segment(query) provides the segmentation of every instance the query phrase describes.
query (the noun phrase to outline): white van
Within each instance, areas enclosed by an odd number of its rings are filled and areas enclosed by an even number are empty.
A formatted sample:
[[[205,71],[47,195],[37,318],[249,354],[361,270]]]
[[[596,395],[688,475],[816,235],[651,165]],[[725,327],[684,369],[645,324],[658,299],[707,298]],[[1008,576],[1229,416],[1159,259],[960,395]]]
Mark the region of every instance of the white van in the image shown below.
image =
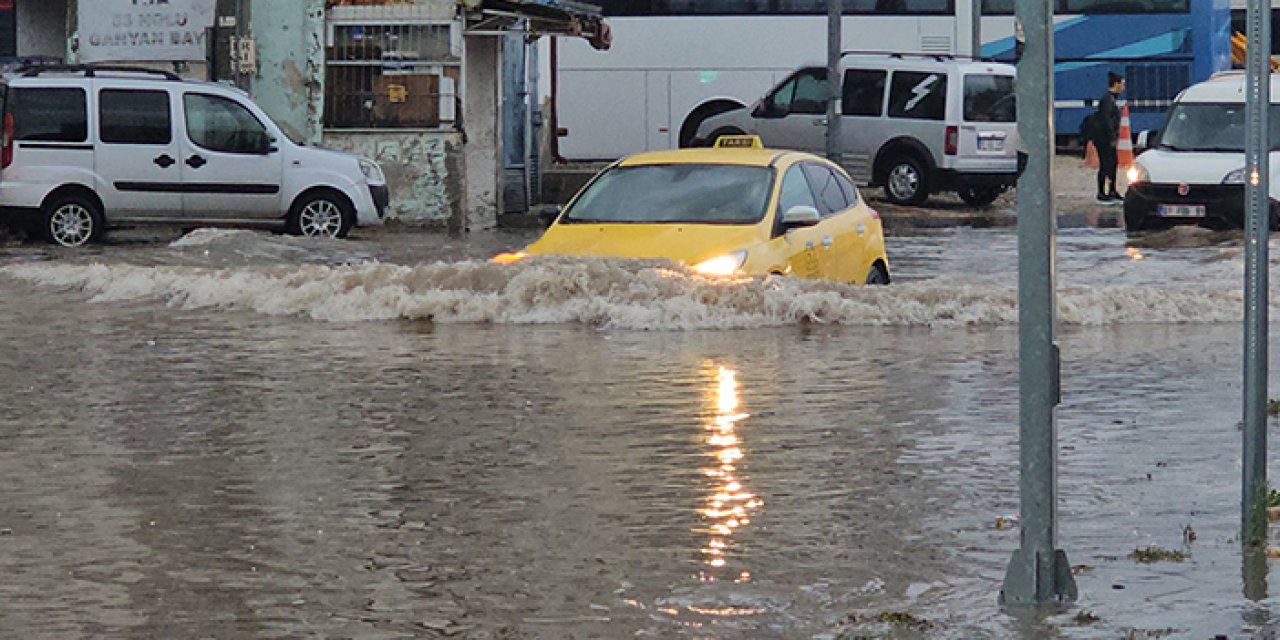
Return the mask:
[[[845,54],[842,59],[843,79],[841,107],[842,164],[859,185],[882,186],[890,203],[921,205],[932,192],[955,191],[970,206],[987,206],[1018,180],[1015,80],[1014,66],[938,55],[883,54]],[[721,135],[758,134],[768,146],[823,154],[826,146],[827,68],[814,66],[798,69],[750,109],[740,109],[709,118],[698,128],[697,143],[711,144]]]
[[[306,147],[290,140],[262,110],[237,89],[217,84],[185,81],[171,73],[130,68],[48,66],[18,71],[0,82],[3,135],[0,146],[0,210],[6,217],[26,216],[52,243],[77,247],[99,238],[108,226],[156,223],[191,225],[220,225],[280,228],[299,235],[342,237],[354,226],[380,224],[390,197],[385,178],[376,162],[352,155]]]
[[[1139,156],[1128,171],[1129,186],[1125,195],[1124,214],[1126,229],[1133,231],[1182,224],[1197,224],[1215,228],[1243,228],[1244,216],[1245,75],[1241,72],[1224,72],[1186,89],[1175,98],[1164,127],[1158,132],[1146,132],[1148,149]],[[1271,76],[1270,140],[1280,140],[1280,75]],[[1280,199],[1280,155],[1273,146],[1271,154],[1270,198],[1273,204]],[[1274,205],[1270,222],[1272,229],[1279,227]]]

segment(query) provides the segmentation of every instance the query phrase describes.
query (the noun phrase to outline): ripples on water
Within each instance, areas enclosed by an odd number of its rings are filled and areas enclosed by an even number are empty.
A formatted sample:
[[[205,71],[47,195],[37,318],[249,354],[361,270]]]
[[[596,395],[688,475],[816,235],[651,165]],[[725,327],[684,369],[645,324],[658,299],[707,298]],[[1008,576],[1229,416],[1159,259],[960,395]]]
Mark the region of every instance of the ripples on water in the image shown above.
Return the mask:
[[[1087,626],[1063,616],[1025,630],[995,610],[995,595],[1019,531],[994,527],[996,517],[1016,512],[1016,333],[1013,313],[1012,236],[1005,232],[896,239],[899,285],[873,290],[779,280],[728,283],[699,279],[669,265],[547,260],[506,268],[479,262],[406,266],[364,262],[371,254],[342,243],[301,249],[288,239],[220,231],[187,238],[183,245],[105,264],[10,263],[0,284],[9,312],[0,319],[5,407],[0,501],[1,589],[0,627],[62,637],[339,636],[815,638],[867,635],[946,637],[1111,637],[1170,628],[1197,638],[1246,630],[1234,536],[1238,474],[1238,326],[1172,324],[1238,317],[1239,259],[1230,245],[1182,249],[1127,247],[1113,234],[1064,235],[1060,259],[1064,319],[1079,324],[1063,332],[1065,402],[1060,411],[1062,545],[1081,566],[1082,606],[1103,620]],[[1187,564],[1142,566],[1123,559],[1136,546],[1179,548],[1187,524],[1200,533]],[[669,329],[797,325],[746,331],[599,331],[596,327]],[[931,627],[892,626],[878,616],[908,611]],[[503,324],[565,323],[533,329]]]

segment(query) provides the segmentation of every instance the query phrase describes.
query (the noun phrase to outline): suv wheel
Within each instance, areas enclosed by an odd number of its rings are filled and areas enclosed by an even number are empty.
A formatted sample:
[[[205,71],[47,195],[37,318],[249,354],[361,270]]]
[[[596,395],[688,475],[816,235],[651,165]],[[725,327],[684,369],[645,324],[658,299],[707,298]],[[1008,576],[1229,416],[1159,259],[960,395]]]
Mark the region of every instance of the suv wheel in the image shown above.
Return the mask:
[[[885,194],[887,199],[894,204],[918,206],[924,203],[929,194],[926,176],[922,162],[911,156],[898,156],[890,161],[885,177]]]
[[[1003,191],[999,187],[991,186],[966,186],[961,188],[958,192],[959,197],[967,204],[974,207],[986,207],[993,203]]]
[[[341,238],[346,236],[354,223],[354,214],[347,202],[336,194],[322,191],[305,196],[295,203],[290,212],[287,223],[287,229],[289,233],[306,237],[318,237]]]
[[[47,204],[43,212],[43,233],[50,242],[65,247],[80,247],[98,239],[102,233],[104,225],[103,215],[97,204],[88,198],[74,194],[60,197]]]

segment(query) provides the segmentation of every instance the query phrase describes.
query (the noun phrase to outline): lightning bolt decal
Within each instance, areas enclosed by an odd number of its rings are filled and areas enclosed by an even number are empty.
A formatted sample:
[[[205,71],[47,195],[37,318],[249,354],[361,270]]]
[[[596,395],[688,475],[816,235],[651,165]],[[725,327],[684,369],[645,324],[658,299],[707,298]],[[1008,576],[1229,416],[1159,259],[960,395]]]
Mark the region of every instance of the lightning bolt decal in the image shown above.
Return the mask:
[[[939,76],[935,75],[930,75],[910,90],[914,97],[907,102],[904,107],[904,111],[909,112],[921,102],[924,98],[928,96],[934,85],[938,82]]]

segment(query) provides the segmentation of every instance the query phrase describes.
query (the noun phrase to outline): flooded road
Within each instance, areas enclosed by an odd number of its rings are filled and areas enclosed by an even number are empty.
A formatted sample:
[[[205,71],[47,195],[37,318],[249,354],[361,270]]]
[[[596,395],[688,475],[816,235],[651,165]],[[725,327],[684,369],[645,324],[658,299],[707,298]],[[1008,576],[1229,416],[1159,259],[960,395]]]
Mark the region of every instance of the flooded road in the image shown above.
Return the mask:
[[[1072,611],[1039,620],[1014,620],[994,605],[1005,567],[1018,542],[1017,513],[1016,238],[1012,229],[952,229],[888,239],[896,285],[870,290],[779,279],[728,283],[697,279],[669,264],[546,260],[499,268],[476,259],[525,240],[515,234],[456,244],[422,233],[323,244],[254,233],[198,231],[175,243],[125,243],[70,253],[21,244],[0,249],[1,316],[0,529],[0,629],[37,630],[41,637],[661,638],[1048,637],[1251,637],[1264,632],[1280,601],[1246,599],[1238,544],[1241,261],[1239,238],[1182,229],[1128,245],[1120,230],[1064,230],[1059,245],[1064,398],[1060,413],[1061,546],[1077,569],[1081,600]],[[1138,563],[1128,555],[1150,544],[1186,553],[1181,562]],[[1254,598],[1280,589],[1274,578],[1248,585]]]

